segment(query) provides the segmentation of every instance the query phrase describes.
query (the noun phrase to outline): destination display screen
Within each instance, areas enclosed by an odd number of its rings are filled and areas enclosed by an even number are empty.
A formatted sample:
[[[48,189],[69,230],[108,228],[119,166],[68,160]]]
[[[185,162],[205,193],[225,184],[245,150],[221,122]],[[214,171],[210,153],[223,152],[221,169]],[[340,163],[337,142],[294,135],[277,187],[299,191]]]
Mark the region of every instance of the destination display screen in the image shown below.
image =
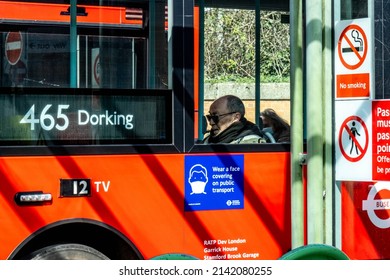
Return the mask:
[[[168,90],[131,90],[95,89],[39,89],[35,88],[29,89],[10,89],[2,88],[0,94],[1,117],[0,128],[0,145],[63,145],[132,143],[171,143],[172,135],[172,92]]]

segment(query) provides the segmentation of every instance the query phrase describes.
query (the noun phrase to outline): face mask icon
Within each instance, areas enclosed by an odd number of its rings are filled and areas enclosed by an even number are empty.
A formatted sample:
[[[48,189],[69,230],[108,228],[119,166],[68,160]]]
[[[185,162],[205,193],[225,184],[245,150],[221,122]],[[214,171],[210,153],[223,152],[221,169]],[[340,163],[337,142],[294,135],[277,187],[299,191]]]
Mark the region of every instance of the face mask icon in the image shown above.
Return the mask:
[[[206,194],[205,189],[206,185],[208,181],[207,174],[207,169],[203,166],[199,164],[193,165],[189,172],[189,177],[188,181],[190,185],[192,190],[191,195],[194,194]]]

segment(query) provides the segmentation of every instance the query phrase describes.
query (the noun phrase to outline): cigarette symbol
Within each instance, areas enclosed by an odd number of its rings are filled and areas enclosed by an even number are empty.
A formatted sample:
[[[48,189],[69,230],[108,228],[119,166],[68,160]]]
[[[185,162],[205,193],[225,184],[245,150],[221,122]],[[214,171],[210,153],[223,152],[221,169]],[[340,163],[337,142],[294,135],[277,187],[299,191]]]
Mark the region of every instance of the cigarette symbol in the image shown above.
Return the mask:
[[[358,53],[359,52],[363,51],[363,47],[354,47],[354,49],[350,48],[342,48],[342,52],[345,53],[354,52],[355,49]]]
[[[353,30],[352,30],[351,34],[355,42],[359,44],[358,45],[357,47],[356,45],[352,47],[342,48],[342,52],[345,53],[353,52],[355,51],[359,52],[363,51],[363,41],[361,37],[360,38],[360,33],[355,29]]]

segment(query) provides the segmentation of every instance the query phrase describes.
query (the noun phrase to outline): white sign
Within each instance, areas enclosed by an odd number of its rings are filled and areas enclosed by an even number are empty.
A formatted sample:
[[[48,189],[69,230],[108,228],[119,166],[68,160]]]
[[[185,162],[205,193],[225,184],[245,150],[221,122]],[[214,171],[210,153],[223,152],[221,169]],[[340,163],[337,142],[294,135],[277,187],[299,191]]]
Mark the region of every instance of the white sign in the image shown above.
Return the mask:
[[[334,50],[335,58],[335,96],[336,100],[357,99],[368,99],[374,96],[372,61],[373,52],[372,48],[373,44],[370,19],[360,19],[340,21],[335,24],[335,46]]]
[[[335,70],[336,74],[363,73],[371,73],[371,38],[370,19],[358,19],[351,21],[342,21],[338,22],[335,28],[335,38],[336,42],[335,57]]]
[[[368,181],[372,180],[372,133],[371,100],[350,100],[348,101],[337,101],[335,105],[336,115],[335,125],[336,129],[335,138],[335,142],[336,180],[349,181]]]

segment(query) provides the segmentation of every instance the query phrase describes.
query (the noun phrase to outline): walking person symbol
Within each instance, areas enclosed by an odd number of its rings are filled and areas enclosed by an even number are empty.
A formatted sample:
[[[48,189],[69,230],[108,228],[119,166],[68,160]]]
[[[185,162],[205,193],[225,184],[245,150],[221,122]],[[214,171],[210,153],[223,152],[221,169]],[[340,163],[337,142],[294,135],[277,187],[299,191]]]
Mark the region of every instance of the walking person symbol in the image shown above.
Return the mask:
[[[350,154],[352,154],[353,149],[355,146],[356,154],[359,154],[357,145],[355,143],[356,139],[356,135],[360,136],[359,132],[358,132],[356,127],[355,126],[355,121],[352,122],[352,128],[351,126],[350,130],[352,134],[354,139],[353,140],[351,135],[350,134],[349,138],[351,141],[351,145]]]

